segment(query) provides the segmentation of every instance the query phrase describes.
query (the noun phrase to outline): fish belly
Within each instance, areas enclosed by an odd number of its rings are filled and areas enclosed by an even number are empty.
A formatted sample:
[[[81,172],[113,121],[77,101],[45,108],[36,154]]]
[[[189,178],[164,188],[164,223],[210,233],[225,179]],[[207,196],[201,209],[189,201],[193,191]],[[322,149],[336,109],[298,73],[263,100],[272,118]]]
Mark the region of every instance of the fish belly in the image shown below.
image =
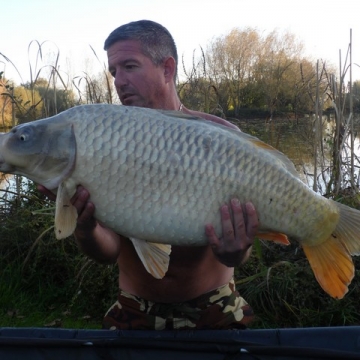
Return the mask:
[[[191,121],[167,116],[157,112],[132,109],[122,113],[120,122],[113,107],[106,107],[93,114],[95,121],[79,122],[82,126],[77,126],[77,155],[76,168],[72,176],[72,180],[88,189],[96,208],[96,218],[124,236],[176,245],[201,245],[206,243],[205,224],[213,224],[219,236],[221,235],[220,206],[236,196],[241,202],[252,201],[258,212],[261,230],[270,230],[282,232],[301,240],[303,234],[307,231],[311,233],[314,226],[326,216],[327,204],[266,151],[239,137],[237,133],[202,121]]]

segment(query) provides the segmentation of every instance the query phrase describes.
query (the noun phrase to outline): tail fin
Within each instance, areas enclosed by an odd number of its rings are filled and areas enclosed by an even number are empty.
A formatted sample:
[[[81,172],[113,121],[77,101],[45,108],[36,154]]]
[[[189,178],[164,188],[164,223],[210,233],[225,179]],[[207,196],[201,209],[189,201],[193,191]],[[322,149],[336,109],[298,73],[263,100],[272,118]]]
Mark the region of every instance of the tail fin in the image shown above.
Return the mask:
[[[354,276],[354,266],[351,257],[346,249],[332,237],[331,237],[324,242],[315,246],[310,246],[303,244],[303,249],[314,273],[316,278],[323,290],[333,297],[339,299],[343,298],[348,291],[348,286],[353,278]]]
[[[360,211],[337,202],[334,202],[340,211],[340,216],[338,224],[333,234],[336,238],[348,251],[352,255],[360,255]]]
[[[329,238],[318,245],[312,246],[303,244],[303,248],[317,280],[323,289],[330,295],[335,298],[341,299],[348,291],[348,286],[354,276],[354,266],[350,255],[360,255],[360,211],[337,202],[334,202],[339,209],[339,220],[335,229]]]

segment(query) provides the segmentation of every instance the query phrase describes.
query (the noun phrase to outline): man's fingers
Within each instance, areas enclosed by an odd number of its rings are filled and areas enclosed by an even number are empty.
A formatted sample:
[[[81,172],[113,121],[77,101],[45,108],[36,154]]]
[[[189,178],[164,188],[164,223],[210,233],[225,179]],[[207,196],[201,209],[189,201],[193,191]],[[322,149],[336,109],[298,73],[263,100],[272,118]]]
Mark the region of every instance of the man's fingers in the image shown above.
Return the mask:
[[[227,205],[223,205],[220,209],[221,215],[222,225],[223,235],[223,239],[226,241],[233,241],[235,238],[234,228],[232,220],[231,214]]]
[[[89,221],[95,221],[95,219],[93,217],[95,209],[95,207],[93,203],[89,202],[87,202],[83,208],[82,212],[80,213],[78,218],[77,221],[78,226],[86,225]]]
[[[80,215],[84,210],[87,204],[88,200],[90,196],[89,192],[84,188],[81,186],[79,186],[76,191],[76,192],[73,197],[72,196],[71,202],[77,210],[78,214]]]
[[[96,225],[96,221],[94,217],[95,207],[93,203],[88,201],[90,197],[89,193],[86,189],[79,185],[75,194],[72,199],[72,202],[78,212],[77,226],[77,230],[84,231],[89,231],[89,229],[93,229]]]
[[[246,221],[247,219],[246,208],[243,212],[243,208],[238,199],[232,199],[231,202],[231,207],[233,215],[233,226],[235,234],[235,239],[245,239],[247,234],[246,233],[247,225]]]
[[[38,191],[48,197],[50,200],[55,201],[56,199],[56,195],[52,192],[43,186],[41,185],[37,185],[37,187]]]
[[[96,221],[94,217],[95,207],[93,203],[89,202],[90,195],[88,191],[82,186],[78,186],[75,193],[71,199],[71,203],[76,209],[78,214],[77,225],[77,231],[83,232],[95,228],[96,224]],[[51,200],[56,201],[56,195],[42,185],[37,185],[38,191],[47,196]]]
[[[205,227],[205,233],[209,242],[209,243],[213,248],[214,249],[218,248],[220,246],[220,242],[215,232],[215,230],[212,224],[207,224]]]
[[[259,221],[257,213],[255,208],[253,204],[249,202],[244,206],[246,207],[247,219],[247,224],[246,228],[247,236],[248,238],[253,239],[256,235],[258,231]]]

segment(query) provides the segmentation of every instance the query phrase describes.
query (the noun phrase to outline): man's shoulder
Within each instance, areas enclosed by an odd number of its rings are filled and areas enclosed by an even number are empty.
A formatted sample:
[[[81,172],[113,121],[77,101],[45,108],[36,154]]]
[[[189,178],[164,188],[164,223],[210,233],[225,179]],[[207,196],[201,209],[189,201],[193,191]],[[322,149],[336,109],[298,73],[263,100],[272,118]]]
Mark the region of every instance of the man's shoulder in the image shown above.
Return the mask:
[[[214,115],[198,111],[186,109],[191,114],[216,123],[223,125],[236,130],[239,130],[239,128],[235,125],[228,121],[224,119]]]

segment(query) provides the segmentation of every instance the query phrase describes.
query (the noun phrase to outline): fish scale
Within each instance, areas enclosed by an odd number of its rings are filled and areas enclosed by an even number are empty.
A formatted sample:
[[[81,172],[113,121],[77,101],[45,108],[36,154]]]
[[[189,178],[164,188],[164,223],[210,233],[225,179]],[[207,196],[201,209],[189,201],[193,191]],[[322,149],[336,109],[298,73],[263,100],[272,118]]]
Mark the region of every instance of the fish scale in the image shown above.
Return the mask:
[[[57,237],[69,236],[76,227],[76,214],[70,200],[80,184],[88,190],[95,207],[95,217],[108,227],[131,239],[147,270],[160,278],[164,273],[157,273],[158,265],[152,267],[148,260],[168,264],[169,247],[146,243],[151,242],[175,245],[206,245],[205,225],[211,223],[220,238],[222,232],[219,208],[233,197],[243,202],[252,201],[259,217],[259,238],[284,242],[285,235],[300,242],[320,285],[333,297],[343,297],[354,274],[351,255],[360,254],[360,212],[316,194],[301,182],[292,163],[282,154],[268,145],[253,137],[229,128],[177,112],[111,105],[98,104],[78,106],[50,118],[21,125],[6,134],[0,134],[0,172],[24,175],[58,193],[56,207],[55,225]],[[151,250],[143,251],[148,245]]]

